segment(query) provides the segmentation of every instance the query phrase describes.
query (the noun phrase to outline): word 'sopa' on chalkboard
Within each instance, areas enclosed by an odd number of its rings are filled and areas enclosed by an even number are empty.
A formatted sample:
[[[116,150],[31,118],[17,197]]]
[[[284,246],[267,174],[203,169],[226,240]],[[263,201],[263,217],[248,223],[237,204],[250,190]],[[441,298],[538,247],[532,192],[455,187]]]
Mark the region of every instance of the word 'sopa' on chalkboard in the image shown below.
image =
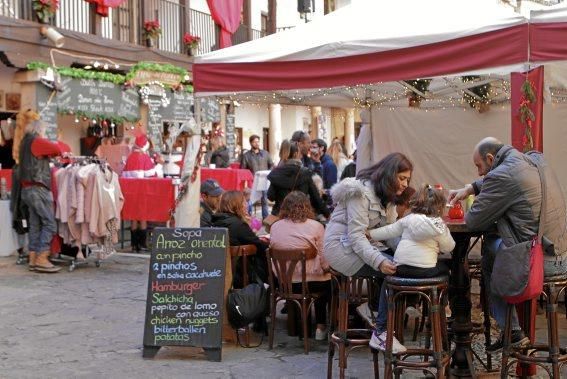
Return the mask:
[[[203,348],[209,360],[220,361],[221,357],[224,297],[225,264],[229,241],[227,229],[216,228],[191,229],[187,228],[156,228],[153,239],[150,265],[144,333],[144,357],[153,357],[161,346],[191,346]]]

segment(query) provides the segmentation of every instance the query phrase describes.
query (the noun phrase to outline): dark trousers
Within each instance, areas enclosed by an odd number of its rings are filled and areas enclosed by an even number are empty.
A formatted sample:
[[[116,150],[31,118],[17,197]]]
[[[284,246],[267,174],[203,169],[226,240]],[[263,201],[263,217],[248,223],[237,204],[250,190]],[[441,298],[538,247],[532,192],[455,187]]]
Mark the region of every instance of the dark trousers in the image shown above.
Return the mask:
[[[316,300],[314,305],[315,309],[315,318],[317,324],[326,324],[327,314],[327,307],[329,302],[331,291],[331,280],[325,281],[311,281],[307,283],[309,291],[313,293],[321,293],[321,297]],[[296,293],[301,293],[301,283],[293,283],[293,291]]]

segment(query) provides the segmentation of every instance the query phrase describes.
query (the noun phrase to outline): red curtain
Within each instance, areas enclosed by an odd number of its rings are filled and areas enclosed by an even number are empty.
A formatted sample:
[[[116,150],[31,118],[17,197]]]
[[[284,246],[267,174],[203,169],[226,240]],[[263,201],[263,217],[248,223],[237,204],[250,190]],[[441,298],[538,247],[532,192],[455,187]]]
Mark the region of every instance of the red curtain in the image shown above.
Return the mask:
[[[532,87],[535,94],[536,100],[529,106],[535,117],[531,124],[531,133],[533,141],[533,150],[543,151],[543,92],[544,70],[543,65],[524,73],[511,73],[511,105],[512,145],[520,151],[524,151],[527,143],[526,129],[526,125],[521,122],[520,117],[520,109],[523,99],[523,95],[521,90],[524,83],[527,80],[532,83]]]
[[[87,2],[96,4],[96,13],[103,17],[107,17],[108,15],[108,9],[111,8],[115,8],[121,5],[125,0],[84,0]]]
[[[207,0],[208,5],[213,19],[221,28],[220,43],[220,48],[230,47],[232,45],[231,36],[238,28],[240,24],[241,14],[243,4],[243,0],[232,0],[228,1],[224,0]]]

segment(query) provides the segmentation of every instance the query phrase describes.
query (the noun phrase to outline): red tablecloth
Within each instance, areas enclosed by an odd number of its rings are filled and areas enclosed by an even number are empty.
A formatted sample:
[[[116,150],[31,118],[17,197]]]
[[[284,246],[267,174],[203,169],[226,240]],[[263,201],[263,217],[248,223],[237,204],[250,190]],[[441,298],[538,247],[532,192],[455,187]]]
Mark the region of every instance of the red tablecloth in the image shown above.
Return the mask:
[[[0,178],[5,178],[7,183],[7,190],[10,191],[12,186],[12,170],[10,169],[4,169],[0,170]]]
[[[240,169],[240,165],[241,166],[239,162],[232,162],[234,163],[230,163],[229,168],[234,169]]]
[[[157,222],[167,222],[169,219],[169,212],[174,203],[174,188],[171,178],[147,178],[143,179],[123,178],[119,178],[120,186],[125,199],[121,215],[123,220],[143,220]]]
[[[201,183],[208,179],[215,179],[224,190],[241,190],[245,188],[251,188],[253,183],[254,176],[250,170],[244,169],[218,168],[220,169],[201,168]]]

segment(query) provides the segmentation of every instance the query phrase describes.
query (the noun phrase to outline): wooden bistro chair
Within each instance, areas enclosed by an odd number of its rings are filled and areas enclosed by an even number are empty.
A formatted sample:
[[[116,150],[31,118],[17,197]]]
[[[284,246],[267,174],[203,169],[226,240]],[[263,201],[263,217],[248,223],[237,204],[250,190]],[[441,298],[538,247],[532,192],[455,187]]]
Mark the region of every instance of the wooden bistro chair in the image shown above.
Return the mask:
[[[229,248],[231,259],[231,264],[232,268],[233,278],[236,277],[236,272],[238,260],[240,259],[242,280],[242,288],[249,284],[248,275],[248,257],[256,255],[257,249],[255,245],[250,244],[248,245],[232,246]],[[246,346],[249,347],[250,345],[250,333],[249,328],[247,325],[245,328],[245,338]]]
[[[295,304],[300,308],[304,343],[304,353],[309,354],[308,315],[315,301],[323,294],[309,291],[306,279],[306,260],[314,258],[317,253],[314,247],[303,249],[282,249],[268,248],[267,253],[269,272],[269,283],[272,290],[270,296],[270,309],[271,323],[269,331],[269,350],[273,348],[276,314],[276,306],[277,302],[285,300],[290,304]],[[300,264],[302,277],[300,293],[294,293],[292,279],[295,268]]]

